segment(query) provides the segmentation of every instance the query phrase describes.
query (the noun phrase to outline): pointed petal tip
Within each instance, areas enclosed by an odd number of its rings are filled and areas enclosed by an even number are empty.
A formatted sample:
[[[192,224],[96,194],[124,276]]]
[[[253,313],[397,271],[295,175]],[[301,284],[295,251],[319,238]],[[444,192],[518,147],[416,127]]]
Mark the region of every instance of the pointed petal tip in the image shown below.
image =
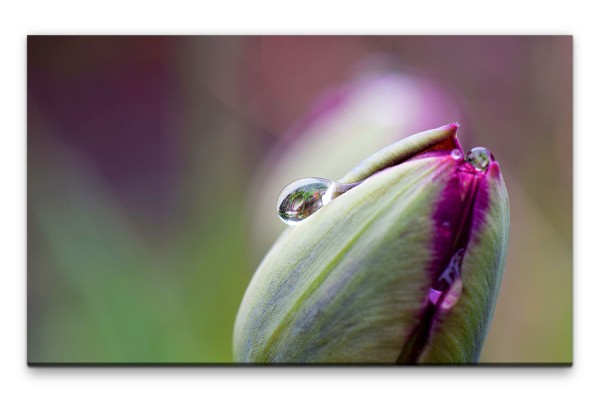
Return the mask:
[[[448,146],[451,149],[457,148],[461,153],[465,154],[463,148],[458,139],[457,134],[457,129],[462,125],[458,122],[454,122],[440,127],[437,129],[441,131],[448,131],[448,136],[452,144]]]
[[[461,126],[461,124],[457,122],[454,122],[449,124],[439,128],[455,131]]]

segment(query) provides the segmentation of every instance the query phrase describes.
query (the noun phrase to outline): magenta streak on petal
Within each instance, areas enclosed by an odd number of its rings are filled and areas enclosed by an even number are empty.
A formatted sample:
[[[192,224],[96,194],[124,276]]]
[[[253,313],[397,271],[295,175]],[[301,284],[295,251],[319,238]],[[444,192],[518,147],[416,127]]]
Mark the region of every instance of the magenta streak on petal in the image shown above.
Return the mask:
[[[500,173],[496,162],[492,161],[486,173],[475,170],[470,164],[461,160],[455,161],[448,156],[442,156],[444,162],[449,159],[455,162],[451,167],[456,170],[446,186],[442,191],[433,218],[434,234],[432,247],[433,257],[429,271],[433,273],[432,284],[428,291],[420,322],[411,335],[397,361],[399,363],[415,363],[426,346],[435,321],[439,319],[440,311],[449,309],[456,303],[461,291],[460,279],[463,256],[467,252],[472,232],[478,229],[484,221],[489,204],[489,179],[498,179]]]
[[[497,162],[491,162],[486,173],[481,175],[477,195],[475,201],[470,231],[471,233],[478,232],[485,223],[487,212],[489,208],[490,200],[489,189],[491,180],[498,180],[500,177],[500,171]]]
[[[433,242],[432,246],[433,256],[429,269],[432,280],[439,275],[440,271],[439,266],[445,263],[453,245],[455,233],[458,225],[462,207],[460,188],[460,182],[458,174],[452,174],[449,180],[439,196],[438,202],[433,215]],[[448,165],[443,168],[456,170],[458,162],[451,158],[448,153],[442,160]]]
[[[431,286],[436,290],[443,292],[442,299],[446,296],[455,281],[460,279],[461,270],[463,258],[469,243],[473,220],[475,206],[479,191],[480,183],[484,174],[477,172],[470,164],[459,162],[456,173],[459,179],[459,188],[461,203],[458,221],[455,227],[452,244],[450,252],[446,254],[446,260],[440,265],[444,268],[439,272],[437,277]]]

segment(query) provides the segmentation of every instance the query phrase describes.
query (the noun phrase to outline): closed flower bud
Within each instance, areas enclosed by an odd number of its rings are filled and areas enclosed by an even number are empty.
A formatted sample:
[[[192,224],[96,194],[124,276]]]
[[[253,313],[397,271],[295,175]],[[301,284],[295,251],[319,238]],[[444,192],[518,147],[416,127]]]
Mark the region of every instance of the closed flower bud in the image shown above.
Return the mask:
[[[295,225],[282,234],[260,264],[245,294],[237,316],[234,332],[234,358],[240,363],[476,363],[492,317],[505,263],[509,225],[508,197],[498,163],[487,149],[477,147],[465,155],[456,137],[457,124],[451,124],[408,137],[372,155],[338,182],[321,179],[303,179],[286,187],[280,196],[277,212],[284,222]]]

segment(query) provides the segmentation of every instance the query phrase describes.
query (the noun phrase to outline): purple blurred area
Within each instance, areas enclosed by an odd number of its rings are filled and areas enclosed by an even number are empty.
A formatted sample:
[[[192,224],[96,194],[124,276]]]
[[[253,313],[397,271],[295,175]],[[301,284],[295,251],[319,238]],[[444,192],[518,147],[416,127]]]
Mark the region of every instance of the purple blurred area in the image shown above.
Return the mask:
[[[175,72],[169,62],[174,42],[164,38],[107,37],[30,37],[28,46],[29,146],[34,149],[39,145],[42,153],[49,130],[51,138],[62,142],[85,159],[90,161],[119,197],[120,201],[137,214],[143,214],[166,224],[171,216],[173,186],[178,173],[177,134],[173,129],[175,109],[173,102],[180,95],[174,87],[176,80]]]
[[[28,336],[30,361],[128,362],[230,362],[230,341],[235,313],[257,260],[268,244],[251,241],[263,232],[253,216],[257,204],[278,198],[267,185],[296,149],[318,115],[335,115],[364,77],[394,77],[415,85],[401,100],[419,113],[392,121],[399,137],[459,120],[459,135],[465,149],[485,145],[499,159],[511,199],[511,243],[503,287],[482,362],[562,362],[572,358],[572,37],[562,36],[214,36],[208,37],[32,36],[28,37],[28,183],[29,197]],[[81,248],[95,248],[105,259],[93,260]],[[157,294],[157,307],[139,301],[149,294]],[[75,212],[92,199],[97,200],[90,212]],[[305,150],[307,165],[320,166]],[[373,124],[371,113],[357,121]],[[138,340],[149,332],[153,335],[141,346]],[[340,125],[349,115],[341,113],[335,117]]]

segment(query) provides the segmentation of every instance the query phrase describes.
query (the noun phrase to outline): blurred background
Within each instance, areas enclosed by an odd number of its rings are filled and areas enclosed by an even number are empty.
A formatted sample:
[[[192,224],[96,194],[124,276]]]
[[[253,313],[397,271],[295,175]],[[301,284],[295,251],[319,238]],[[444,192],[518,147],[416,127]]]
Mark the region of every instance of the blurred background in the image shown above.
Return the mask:
[[[374,151],[405,136],[456,121],[462,123],[458,133],[464,148],[486,146],[501,164],[511,203],[511,229],[508,259],[496,311],[480,362],[537,363],[572,361],[572,37],[561,36],[315,36],[173,37],[29,36],[28,41],[28,359],[29,363],[110,362],[215,363],[232,362],[231,341],[235,314],[255,267],[284,227],[275,214],[275,202],[280,189],[294,179],[311,176],[336,179]]]

